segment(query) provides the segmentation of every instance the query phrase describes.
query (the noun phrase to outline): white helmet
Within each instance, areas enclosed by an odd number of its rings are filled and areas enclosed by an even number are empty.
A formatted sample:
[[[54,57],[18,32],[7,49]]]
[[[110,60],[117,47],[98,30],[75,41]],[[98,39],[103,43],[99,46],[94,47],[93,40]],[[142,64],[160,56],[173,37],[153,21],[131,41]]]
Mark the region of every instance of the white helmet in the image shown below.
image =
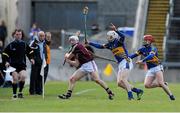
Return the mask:
[[[119,35],[114,31],[108,31],[107,34],[107,40],[111,42],[115,40],[114,39],[119,37]]]
[[[70,35],[69,40],[76,40],[74,41],[79,42],[79,40],[78,36],[71,36]]]

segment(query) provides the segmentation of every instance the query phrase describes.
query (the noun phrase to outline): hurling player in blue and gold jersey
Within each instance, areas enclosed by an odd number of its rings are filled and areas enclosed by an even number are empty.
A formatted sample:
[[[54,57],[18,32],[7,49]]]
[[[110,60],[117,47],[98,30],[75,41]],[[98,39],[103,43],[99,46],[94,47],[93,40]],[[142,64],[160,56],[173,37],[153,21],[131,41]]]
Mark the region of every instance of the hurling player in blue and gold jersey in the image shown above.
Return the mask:
[[[129,73],[133,66],[132,61],[128,56],[128,52],[126,48],[124,43],[125,37],[121,32],[117,30],[115,26],[112,24],[111,28],[113,29],[112,31],[108,31],[107,33],[107,37],[108,43],[104,44],[100,44],[92,42],[89,42],[89,45],[93,46],[100,49],[107,49],[111,50],[113,54],[119,65],[118,68],[119,69],[117,77],[117,83],[119,87],[121,87],[126,90],[128,95],[128,99],[130,100],[134,99],[133,96],[132,91],[136,93],[137,95],[137,99],[140,100],[143,93],[143,90],[133,87],[128,81],[128,79]]]
[[[132,58],[132,59],[140,55],[144,56],[144,59],[140,60],[135,63],[139,64],[146,63],[148,68],[148,69],[144,82],[145,88],[149,88],[162,87],[163,89],[168,95],[171,100],[175,100],[175,98],[168,87],[167,83],[165,81],[164,83],[163,72],[163,66],[161,64],[160,60],[158,58],[158,52],[156,47],[152,45],[152,42],[154,42],[154,39],[152,35],[145,35],[144,38],[144,43],[142,47],[136,52],[129,57]]]

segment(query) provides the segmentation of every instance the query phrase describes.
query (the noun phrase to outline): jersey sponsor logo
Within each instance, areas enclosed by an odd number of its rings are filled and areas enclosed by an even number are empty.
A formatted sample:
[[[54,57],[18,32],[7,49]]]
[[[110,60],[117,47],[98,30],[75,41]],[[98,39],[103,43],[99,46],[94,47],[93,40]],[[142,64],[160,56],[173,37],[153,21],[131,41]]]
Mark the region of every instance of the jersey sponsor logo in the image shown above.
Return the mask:
[[[156,65],[160,64],[160,62],[158,58],[159,57],[154,56],[153,59],[147,61],[145,62],[156,64]]]
[[[116,55],[124,54],[125,52],[123,47],[120,47],[112,49],[113,54]]]

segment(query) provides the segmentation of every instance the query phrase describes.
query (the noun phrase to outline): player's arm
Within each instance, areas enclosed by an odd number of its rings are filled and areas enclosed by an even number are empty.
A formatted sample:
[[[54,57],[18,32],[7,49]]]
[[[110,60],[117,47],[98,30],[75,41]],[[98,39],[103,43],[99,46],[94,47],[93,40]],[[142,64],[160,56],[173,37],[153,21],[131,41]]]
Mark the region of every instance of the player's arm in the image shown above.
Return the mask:
[[[74,56],[75,57],[76,54],[78,50],[77,44],[75,45],[71,48],[69,52],[65,53],[65,54],[64,58],[67,59],[71,60]]]
[[[78,67],[79,66],[79,62],[78,59],[75,58],[73,61],[72,58],[76,56],[71,52],[72,53],[66,53],[65,56],[66,62],[73,66]]]
[[[79,62],[78,59],[75,58],[74,60],[66,59],[66,62],[75,67],[78,67],[79,66]]]
[[[152,49],[149,55],[147,56],[143,59],[136,62],[138,64],[144,64],[142,63],[149,61],[147,60],[152,60],[155,55],[157,51],[157,49],[156,48],[152,48]]]
[[[145,48],[141,47],[143,48],[139,48],[136,52],[131,54],[131,55],[128,56],[132,59],[138,56],[143,54],[143,49]]]
[[[67,62],[71,65],[72,65],[76,67],[78,67],[79,63],[79,61],[77,60],[75,56],[78,50],[77,44],[76,46],[75,44],[71,49],[71,51],[65,54],[65,58],[66,62]]]
[[[7,68],[10,64],[9,63],[10,55],[11,51],[10,53],[10,45],[8,45],[4,50],[2,54],[3,65],[4,64]]]
[[[125,36],[122,32],[117,30],[118,31],[114,31],[119,35],[121,41],[124,41],[125,37]]]
[[[139,50],[129,56],[131,59],[132,59],[138,56],[143,54],[143,48],[140,48]],[[137,64],[143,64],[143,62],[144,61],[140,60],[135,63]]]
[[[120,38],[118,39],[123,42],[124,42],[125,36],[120,30],[119,32],[115,25],[111,23],[111,26],[110,26],[112,30],[113,30],[118,34]]]
[[[66,53],[65,56],[66,61],[68,58],[70,60],[71,59],[75,56],[71,51],[70,53]]]
[[[142,62],[145,62],[149,60],[152,60],[155,55],[157,51],[157,49],[155,48],[153,48],[148,56],[146,56],[143,60],[142,58]]]
[[[140,55],[138,51],[134,53],[129,56],[131,59],[132,59]]]
[[[101,44],[93,42],[89,42],[89,46],[90,45],[96,48],[101,49],[105,49],[106,48],[106,44]]]

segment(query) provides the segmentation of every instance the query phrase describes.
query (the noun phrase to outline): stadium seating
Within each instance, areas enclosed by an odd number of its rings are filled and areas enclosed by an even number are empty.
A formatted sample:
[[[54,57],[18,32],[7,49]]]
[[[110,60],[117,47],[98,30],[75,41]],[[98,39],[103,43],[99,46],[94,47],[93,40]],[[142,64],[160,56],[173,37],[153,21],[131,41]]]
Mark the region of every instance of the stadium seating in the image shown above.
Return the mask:
[[[169,11],[169,0],[149,0],[148,10],[147,19],[146,25],[145,34],[150,34],[154,36],[155,38],[155,45],[157,46],[159,53],[159,58],[162,59],[163,59],[163,41],[166,30],[166,25],[165,27],[166,22],[166,18],[167,14]]]
[[[180,44],[180,32],[179,34],[180,30],[180,0],[173,0],[172,4],[170,8],[171,8],[169,20],[169,27],[167,28],[169,32],[168,32],[166,44],[166,58],[165,62],[171,62],[171,65],[174,61],[175,63],[173,64],[180,62],[180,49],[178,49]],[[179,65],[180,67],[180,64]]]

